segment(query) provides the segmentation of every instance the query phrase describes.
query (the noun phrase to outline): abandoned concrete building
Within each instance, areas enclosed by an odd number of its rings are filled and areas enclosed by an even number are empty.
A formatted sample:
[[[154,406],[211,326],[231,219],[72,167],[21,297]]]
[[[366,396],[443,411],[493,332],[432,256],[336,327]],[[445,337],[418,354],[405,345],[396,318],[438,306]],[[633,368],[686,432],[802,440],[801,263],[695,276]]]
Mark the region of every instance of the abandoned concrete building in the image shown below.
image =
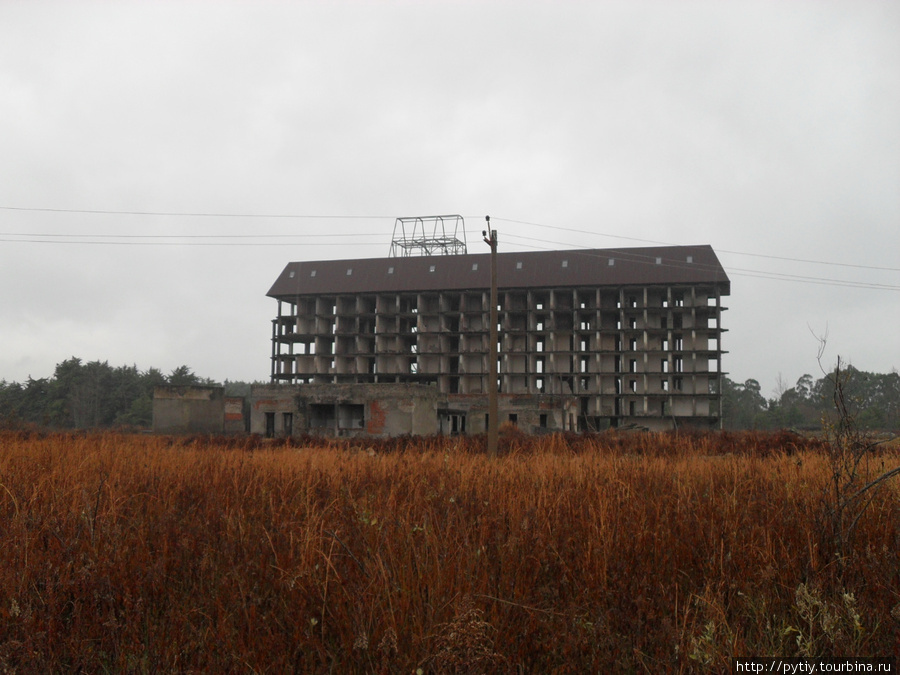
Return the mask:
[[[510,421],[525,430],[587,430],[632,426],[655,429],[689,426],[711,428],[719,426],[721,406],[723,296],[730,295],[730,282],[711,246],[702,245],[501,253],[497,254],[499,423]],[[274,435],[323,431],[338,435],[416,433],[477,433],[485,431],[488,402],[491,253],[424,255],[367,259],[294,262],[286,266],[267,294],[278,302],[272,327],[271,384],[254,391],[251,402],[251,430]],[[404,413],[385,427],[383,411],[392,409]]]

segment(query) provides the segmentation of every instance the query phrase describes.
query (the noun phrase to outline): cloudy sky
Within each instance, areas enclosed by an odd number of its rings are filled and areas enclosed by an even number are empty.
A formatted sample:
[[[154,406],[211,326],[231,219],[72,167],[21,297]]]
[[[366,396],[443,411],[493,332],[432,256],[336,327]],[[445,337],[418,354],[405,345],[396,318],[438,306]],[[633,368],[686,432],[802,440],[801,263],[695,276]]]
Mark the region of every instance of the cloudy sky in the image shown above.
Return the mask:
[[[898,2],[297,2],[7,2],[0,3],[0,380],[50,377],[57,363],[71,356],[169,371],[182,364],[214,380],[266,380],[269,373],[270,327],[277,303],[264,295],[287,261],[387,256],[395,216],[459,213],[465,217],[470,251],[480,251],[484,215],[490,213],[504,251],[704,243],[713,245],[733,281],[725,319],[725,367],[733,380],[759,379],[766,394],[808,372],[818,376],[816,335],[828,334],[826,365],[839,354],[861,369],[885,372],[900,367],[900,8]]]

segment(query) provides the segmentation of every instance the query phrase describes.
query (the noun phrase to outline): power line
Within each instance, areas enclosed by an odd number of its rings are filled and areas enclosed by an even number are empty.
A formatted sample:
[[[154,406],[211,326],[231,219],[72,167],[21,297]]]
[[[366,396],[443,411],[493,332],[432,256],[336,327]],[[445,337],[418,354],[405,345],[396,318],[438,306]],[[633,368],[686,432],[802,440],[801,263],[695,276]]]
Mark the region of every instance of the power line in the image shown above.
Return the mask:
[[[307,238],[340,237],[389,236],[382,233],[338,233],[316,234],[250,234],[246,235],[238,234],[194,235],[176,235],[172,234],[160,235],[84,234],[44,233],[18,233],[0,232],[0,237],[30,237],[53,238],[132,239],[247,239],[270,238]],[[46,243],[66,243],[55,241],[49,241]]]
[[[898,272],[900,268],[894,268],[815,260],[729,250],[715,247],[716,252],[794,262],[875,270]],[[498,218],[494,220],[545,228],[554,230],[571,232],[646,243],[669,246],[677,245],[670,242],[665,242],[584,230],[579,229],[548,225],[532,222]]]
[[[71,209],[35,207],[24,207],[0,206],[0,210],[12,211],[85,214],[104,215],[120,215],[174,217],[223,218],[284,219],[387,219],[394,220],[395,216],[359,215],[325,215],[291,214],[228,213],[210,212],[177,212],[121,210]]]
[[[121,241],[76,240],[76,241],[36,239],[6,239],[0,238],[0,242],[15,243],[55,244],[72,245],[108,245],[131,246],[238,246],[246,247],[251,246],[259,247],[264,246],[282,246],[291,245],[290,242],[267,242],[263,243],[253,242],[227,242],[151,241],[147,242]],[[348,246],[347,242],[298,242],[293,245],[312,246]],[[383,246],[383,242],[355,242],[358,246]]]
[[[800,275],[786,273],[728,267],[728,273],[737,276],[743,276],[784,281],[791,281],[833,286],[877,290],[900,291],[900,286],[885,284]],[[716,269],[712,267],[699,263],[689,263],[672,260],[665,260],[659,264],[665,267],[676,267],[680,268],[689,267],[705,269]],[[550,241],[507,233],[506,239],[534,241],[565,246],[573,246],[567,242]],[[655,258],[634,253],[623,251],[622,255],[637,262],[655,263]],[[519,244],[539,250],[551,250],[547,247],[528,244]],[[573,251],[573,253],[588,256],[599,255],[583,251]]]
[[[277,246],[292,245],[291,239],[353,237],[358,245],[375,246],[382,243],[357,241],[361,237],[388,235],[379,233],[253,234],[225,235],[123,235],[89,234],[13,233],[0,233],[0,242],[21,243],[87,245],[212,246]],[[261,214],[255,213],[187,212],[82,209],[0,206],[0,210],[10,211],[170,217],[209,218],[367,220],[393,219],[393,216],[361,215]],[[729,272],[734,275],[837,286],[884,290],[900,290],[900,286],[758,270],[729,267]],[[495,221],[538,227],[556,231],[576,233],[664,246],[677,246],[671,242],[667,242],[512,219],[494,218]],[[716,252],[783,261],[882,271],[897,272],[900,268],[894,268],[815,260],[715,248]],[[555,242],[507,233],[507,238],[566,246],[579,246],[563,242]],[[343,246],[343,242],[304,242],[305,246]],[[686,264],[679,261],[666,261],[665,265],[676,267]],[[546,246],[542,247],[526,244],[519,245],[546,251]],[[283,241],[271,242],[248,241],[261,239],[278,239]],[[629,253],[633,260],[639,258],[639,254]],[[692,263],[696,269],[700,264]]]

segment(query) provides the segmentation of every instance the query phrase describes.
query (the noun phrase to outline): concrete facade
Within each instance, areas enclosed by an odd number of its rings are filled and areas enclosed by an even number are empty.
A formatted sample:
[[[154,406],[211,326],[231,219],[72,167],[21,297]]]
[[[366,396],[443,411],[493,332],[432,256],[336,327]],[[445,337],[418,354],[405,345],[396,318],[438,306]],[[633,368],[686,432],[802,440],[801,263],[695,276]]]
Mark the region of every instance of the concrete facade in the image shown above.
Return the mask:
[[[663,429],[679,426],[717,427],[721,414],[722,338],[722,298],[730,294],[730,281],[709,246],[687,246],[498,254],[500,421],[514,421],[525,429],[586,430],[628,426]],[[456,255],[290,263],[267,294],[279,303],[272,329],[271,382],[337,387],[349,384],[431,383],[446,400],[437,415],[440,432],[479,433],[485,429],[490,322],[489,255]]]
[[[431,435],[440,432],[438,413],[442,397],[435,386],[404,383],[388,384],[352,384],[330,385],[316,384],[294,385],[255,385],[251,388],[250,405],[250,432],[268,437],[281,437],[305,434],[340,437],[384,437],[404,435]]]
[[[180,433],[205,433],[220,434],[224,432],[226,404],[223,387],[209,386],[159,386],[154,389],[152,428],[154,432],[175,434]]]

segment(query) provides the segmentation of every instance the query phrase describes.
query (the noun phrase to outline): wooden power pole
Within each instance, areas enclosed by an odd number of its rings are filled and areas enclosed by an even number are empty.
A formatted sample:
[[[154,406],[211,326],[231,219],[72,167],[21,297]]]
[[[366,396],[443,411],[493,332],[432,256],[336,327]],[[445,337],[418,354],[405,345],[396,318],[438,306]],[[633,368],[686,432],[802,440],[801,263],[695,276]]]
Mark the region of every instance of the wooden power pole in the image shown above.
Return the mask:
[[[497,262],[497,231],[490,229],[490,216],[486,216],[487,230],[483,231],[484,241],[490,246],[491,252],[490,329],[488,392],[489,396],[488,409],[488,457],[497,457],[498,445],[499,414],[498,409],[498,304]]]

